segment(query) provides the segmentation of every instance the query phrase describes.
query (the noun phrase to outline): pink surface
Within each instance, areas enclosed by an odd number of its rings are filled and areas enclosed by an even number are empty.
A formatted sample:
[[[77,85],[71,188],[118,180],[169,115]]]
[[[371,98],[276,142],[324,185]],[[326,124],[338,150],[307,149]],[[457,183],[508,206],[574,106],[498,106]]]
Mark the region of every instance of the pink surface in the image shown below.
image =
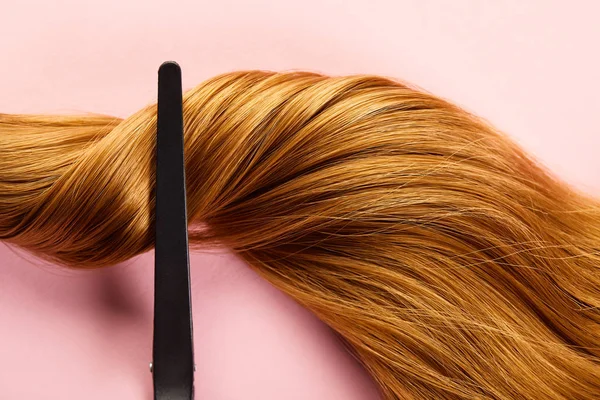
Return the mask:
[[[240,69],[309,69],[333,74],[376,73],[408,80],[432,92],[454,100],[505,130],[565,179],[591,193],[600,194],[600,127],[600,59],[597,53],[600,31],[596,18],[600,11],[598,2],[522,1],[342,1],[306,0],[297,2],[273,1],[168,2],[111,0],[100,2],[62,1],[5,1],[0,27],[0,112],[54,112],[91,111],[126,116],[155,99],[157,69],[161,62],[172,58],[181,64],[187,89],[217,73]],[[151,356],[152,287],[152,254],[144,255],[123,265],[97,272],[71,272],[44,265],[0,243],[0,399],[150,399],[152,387],[148,366]],[[256,276],[231,254],[193,255],[192,268],[198,399],[219,400],[250,399],[330,399],[368,400],[377,398],[372,382],[328,329],[303,309]]]

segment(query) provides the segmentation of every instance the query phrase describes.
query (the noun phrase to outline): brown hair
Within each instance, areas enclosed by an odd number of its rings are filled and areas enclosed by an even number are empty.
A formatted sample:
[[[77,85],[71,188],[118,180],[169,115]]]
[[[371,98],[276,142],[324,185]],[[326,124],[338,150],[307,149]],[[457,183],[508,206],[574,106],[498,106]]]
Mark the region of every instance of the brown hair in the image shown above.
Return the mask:
[[[374,76],[329,77],[308,73],[278,73],[251,71],[225,74],[212,79],[184,94],[186,165],[191,244],[200,248],[219,244],[230,248],[274,285],[301,303],[340,334],[377,382],[385,399],[600,399],[600,204],[553,178],[504,135],[453,104],[397,82]],[[156,105],[151,105],[124,120],[107,116],[0,115],[0,239],[72,268],[90,268],[115,264],[153,248],[153,188]]]

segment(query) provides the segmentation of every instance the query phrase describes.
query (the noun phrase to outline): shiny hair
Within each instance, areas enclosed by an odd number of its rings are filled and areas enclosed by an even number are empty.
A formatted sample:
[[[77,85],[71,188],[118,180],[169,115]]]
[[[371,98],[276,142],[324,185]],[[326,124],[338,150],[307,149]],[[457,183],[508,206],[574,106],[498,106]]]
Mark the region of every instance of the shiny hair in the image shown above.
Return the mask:
[[[190,243],[198,249],[225,245],[270,282],[308,309],[337,332],[375,380],[385,399],[600,399],[600,202],[560,182],[503,134],[454,104],[396,81],[376,76],[330,77],[312,73],[247,71],[220,75],[184,94],[185,151]],[[0,239],[70,268],[97,268],[118,263],[153,248],[153,200],[156,105],[151,105],[125,119],[101,115],[0,115]]]

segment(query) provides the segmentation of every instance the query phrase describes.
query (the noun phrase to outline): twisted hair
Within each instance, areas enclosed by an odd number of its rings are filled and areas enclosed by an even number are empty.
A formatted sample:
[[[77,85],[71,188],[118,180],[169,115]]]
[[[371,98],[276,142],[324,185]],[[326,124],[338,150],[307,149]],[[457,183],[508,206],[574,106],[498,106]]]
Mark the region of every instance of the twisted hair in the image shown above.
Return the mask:
[[[190,243],[198,249],[225,245],[264,277],[319,317],[342,337],[379,386],[385,399],[600,399],[600,203],[554,178],[506,136],[454,104],[392,80],[374,76],[331,77],[310,73],[281,73],[246,71],[216,76],[184,94],[185,151]],[[156,109],[154,103],[125,119],[101,115],[0,115],[0,239],[71,268],[96,268],[118,263],[153,248],[153,200]]]

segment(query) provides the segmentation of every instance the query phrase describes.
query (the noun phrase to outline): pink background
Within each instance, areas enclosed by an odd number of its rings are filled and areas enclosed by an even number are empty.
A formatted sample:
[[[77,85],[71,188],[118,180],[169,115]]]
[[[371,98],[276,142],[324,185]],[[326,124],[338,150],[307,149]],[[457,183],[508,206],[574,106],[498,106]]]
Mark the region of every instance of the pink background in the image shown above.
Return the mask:
[[[599,3],[594,1],[376,1],[372,0],[234,1],[125,1],[21,1],[3,2],[0,29],[0,112],[68,112],[91,111],[126,116],[155,99],[157,68],[163,60],[175,59],[182,65],[186,89],[213,75],[237,69],[305,69],[333,74],[376,73],[403,79],[456,102],[482,116],[509,133],[558,174],[589,193],[600,194],[600,110]],[[152,387],[148,364],[151,358],[152,290],[152,254],[147,254],[118,267],[80,274],[55,268],[0,244],[0,399],[151,399]],[[334,399],[365,400],[378,398],[372,382],[329,330],[307,312],[259,278],[232,255],[223,253],[192,256],[193,302],[197,369],[196,376],[197,398],[213,400],[256,399]]]

